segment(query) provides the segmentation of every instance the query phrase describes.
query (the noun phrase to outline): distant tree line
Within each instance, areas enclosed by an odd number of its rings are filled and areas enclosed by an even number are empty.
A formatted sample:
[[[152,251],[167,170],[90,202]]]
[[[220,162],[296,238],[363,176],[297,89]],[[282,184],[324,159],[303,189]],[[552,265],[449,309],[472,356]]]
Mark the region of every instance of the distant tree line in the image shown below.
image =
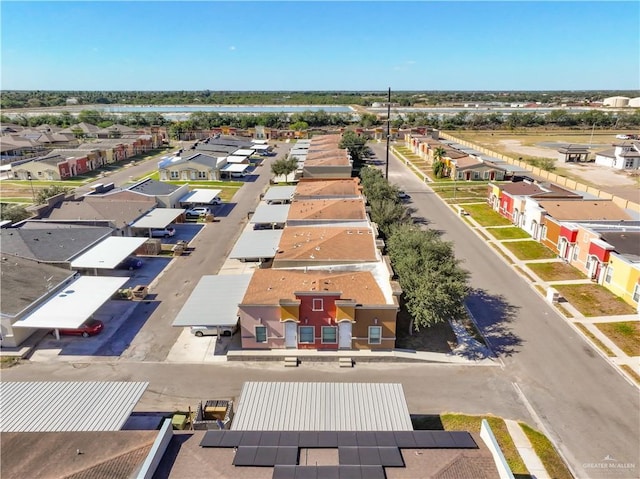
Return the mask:
[[[384,103],[387,99],[387,91],[306,91],[302,92],[274,91],[214,91],[210,90],[196,91],[22,91],[9,90],[0,92],[0,108],[30,108],[63,106],[67,104],[67,99],[73,98],[80,105],[102,105],[117,104],[140,105],[176,105],[195,104],[214,105],[218,104],[233,105],[267,104],[300,105],[370,105],[374,103]],[[632,97],[638,96],[638,91],[603,91],[401,91],[393,92],[392,103],[403,106],[457,104],[481,102],[541,102],[547,104],[584,104],[617,95]]]

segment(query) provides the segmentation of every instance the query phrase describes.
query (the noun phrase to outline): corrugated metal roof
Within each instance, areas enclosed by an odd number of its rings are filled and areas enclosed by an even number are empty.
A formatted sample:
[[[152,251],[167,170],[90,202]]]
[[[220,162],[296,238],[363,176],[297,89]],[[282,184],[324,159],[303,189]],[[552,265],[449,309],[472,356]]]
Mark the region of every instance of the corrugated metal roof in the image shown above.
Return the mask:
[[[105,382],[90,381],[86,382],[0,382],[0,432],[49,432],[72,431],[119,431],[124,424],[147,387],[149,382]]]
[[[71,268],[90,268],[113,269],[133,252],[146,242],[148,238],[128,237],[119,237],[111,236],[102,241],[85,253],[73,260],[71,263]]]
[[[172,222],[179,216],[185,212],[185,210],[178,208],[156,208],[151,211],[130,225],[133,227],[138,228],[164,228]]]
[[[242,301],[251,278],[252,274],[242,274],[232,275],[207,275],[202,277],[176,317],[172,326],[226,326],[236,324],[238,316],[238,304]]]
[[[198,204],[203,203],[205,204],[210,203],[221,193],[222,189],[194,189],[187,194],[180,198],[180,203],[187,203]]]
[[[263,197],[263,201],[276,201],[291,200],[296,190],[296,186],[271,186],[267,191]]]
[[[249,221],[250,224],[269,223],[285,223],[287,219],[291,205],[287,204],[278,204],[272,205],[264,203],[260,203]]]
[[[283,231],[282,229],[278,229],[270,230],[248,230],[243,233],[235,244],[228,258],[237,259],[257,259],[262,258],[266,259],[275,257]]]
[[[328,383],[246,382],[243,387],[237,411],[231,429],[236,430],[335,431],[409,431],[413,429],[402,386],[394,383]]]

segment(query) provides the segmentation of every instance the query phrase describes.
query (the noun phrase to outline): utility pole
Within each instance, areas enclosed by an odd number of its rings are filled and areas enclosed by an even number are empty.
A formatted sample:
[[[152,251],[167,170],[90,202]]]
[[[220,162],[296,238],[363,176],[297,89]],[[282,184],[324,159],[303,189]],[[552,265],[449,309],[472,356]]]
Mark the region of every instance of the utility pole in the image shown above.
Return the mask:
[[[389,159],[390,137],[390,116],[391,94],[391,90],[389,86],[388,90],[387,115],[387,124],[386,147],[386,163],[385,176],[388,181],[389,175]]]

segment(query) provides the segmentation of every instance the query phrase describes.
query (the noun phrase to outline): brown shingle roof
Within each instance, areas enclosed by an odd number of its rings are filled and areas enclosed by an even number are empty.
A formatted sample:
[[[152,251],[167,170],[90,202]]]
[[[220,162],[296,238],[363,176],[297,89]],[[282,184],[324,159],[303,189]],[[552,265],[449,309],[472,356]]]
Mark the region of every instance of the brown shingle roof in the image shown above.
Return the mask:
[[[109,220],[119,227],[121,227],[137,219],[156,206],[155,200],[151,198],[134,201],[130,199],[124,200],[114,200],[98,197],[84,197],[80,200],[64,201],[59,205],[52,209],[47,218],[54,220]]]
[[[320,220],[335,220],[339,219],[356,220],[362,220],[366,219],[364,203],[362,199],[317,199],[315,200],[294,200],[291,204],[288,216],[288,220],[305,220],[309,219]]]
[[[362,195],[362,187],[360,186],[358,178],[342,179],[329,180],[321,179],[316,180],[303,178],[298,182],[294,195],[295,198],[313,197],[322,196],[358,196]]]
[[[321,227],[286,227],[283,231],[275,261],[282,260],[299,260],[307,262],[351,261],[358,262],[373,262],[377,261],[374,232],[369,228]]]
[[[310,271],[275,269],[260,269],[255,271],[241,304],[257,304],[278,305],[280,300],[296,300],[295,292],[341,292],[341,299],[350,299],[360,304],[386,304],[385,298],[373,275],[369,272],[344,272]]]
[[[626,212],[611,201],[603,200],[550,200],[548,201],[538,201],[539,206],[545,210],[548,215],[558,220],[628,220],[633,219]]]

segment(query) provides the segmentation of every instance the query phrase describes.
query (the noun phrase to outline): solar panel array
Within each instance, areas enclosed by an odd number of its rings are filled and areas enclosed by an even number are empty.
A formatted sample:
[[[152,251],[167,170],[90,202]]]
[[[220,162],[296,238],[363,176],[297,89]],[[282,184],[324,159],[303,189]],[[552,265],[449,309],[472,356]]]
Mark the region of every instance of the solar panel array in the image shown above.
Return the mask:
[[[380,466],[344,466],[275,466],[272,479],[386,479],[384,469]]]
[[[477,449],[478,447],[470,433],[463,431],[347,431],[235,431],[224,430],[212,430],[206,432],[200,444],[201,447],[218,447],[225,448],[245,446],[277,447],[320,448],[359,447],[391,447],[415,449],[437,448],[442,449]]]

